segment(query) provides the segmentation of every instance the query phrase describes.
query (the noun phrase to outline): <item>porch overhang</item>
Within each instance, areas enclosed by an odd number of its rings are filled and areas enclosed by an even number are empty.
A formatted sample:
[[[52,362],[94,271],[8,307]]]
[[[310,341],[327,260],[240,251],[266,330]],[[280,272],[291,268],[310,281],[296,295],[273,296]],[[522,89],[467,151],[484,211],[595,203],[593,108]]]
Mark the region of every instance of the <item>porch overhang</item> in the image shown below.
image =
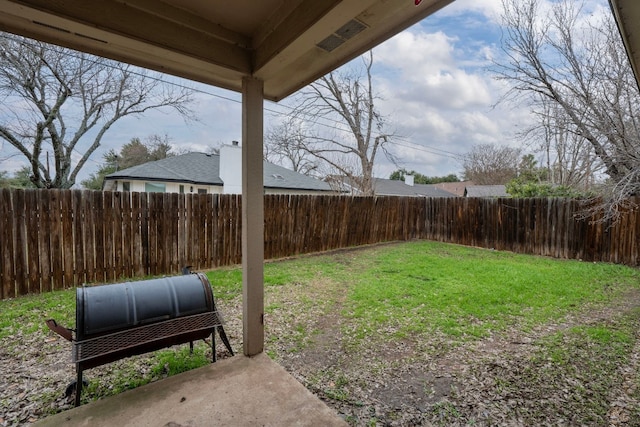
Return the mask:
[[[18,34],[236,91],[242,91],[242,77],[249,76],[264,81],[264,98],[275,101],[280,100],[436,11],[453,0],[218,0],[103,0],[99,1],[73,0],[0,0],[0,30]]]
[[[613,13],[622,37],[622,39],[634,72],[636,80],[640,82],[640,2],[637,0],[609,0],[611,7]]]

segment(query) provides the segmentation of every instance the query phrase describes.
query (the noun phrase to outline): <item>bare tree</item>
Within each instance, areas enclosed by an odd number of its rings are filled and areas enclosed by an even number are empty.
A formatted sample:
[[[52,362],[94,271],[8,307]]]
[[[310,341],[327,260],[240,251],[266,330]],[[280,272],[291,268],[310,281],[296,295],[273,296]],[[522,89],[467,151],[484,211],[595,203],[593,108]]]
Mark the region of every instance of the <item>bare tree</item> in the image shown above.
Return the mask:
[[[309,153],[305,150],[307,136],[303,130],[301,121],[293,117],[287,117],[283,122],[271,128],[266,132],[265,139],[264,156],[267,161],[290,168],[294,171],[306,175],[316,175],[318,168],[317,161],[310,157]]]
[[[506,146],[497,146],[493,144],[480,144],[473,146],[471,151],[463,157],[463,180],[470,180],[479,185],[504,184],[517,176],[517,166],[520,159],[521,152],[519,149]]]
[[[605,210],[605,218],[615,217],[629,196],[640,192],[640,95],[616,26],[610,13],[589,26],[580,26],[581,10],[573,0],[561,0],[550,5],[549,13],[543,13],[539,0],[503,0],[503,49],[507,56],[507,61],[497,64],[498,77],[512,83],[511,95],[520,100],[525,99],[541,116],[548,101],[560,109],[558,128],[563,125],[563,131],[587,142],[600,163],[611,184],[606,195],[607,202],[600,206]]]
[[[174,156],[173,147],[171,143],[171,139],[168,134],[165,133],[164,135],[154,134],[149,135],[146,139],[146,145],[149,150],[149,161],[154,161]]]
[[[9,34],[0,33],[0,54],[3,63],[0,69],[0,95],[2,99],[0,114],[0,137],[6,141],[28,161],[31,172],[31,180],[37,188],[69,188],[74,185],[77,175],[99,146],[104,135],[114,123],[125,116],[140,115],[149,110],[167,107],[187,118],[193,118],[193,113],[188,106],[192,99],[192,92],[187,89],[169,87],[158,79],[127,65]]]
[[[545,160],[545,166],[548,171],[548,179],[550,184],[567,187],[583,193],[590,191],[596,179],[596,175],[602,172],[603,164],[595,154],[591,145],[588,141],[572,131],[573,127],[571,121],[557,103],[553,103],[546,99],[541,101],[541,110],[538,115],[539,119],[539,125],[532,129],[534,136],[539,143],[538,149],[543,152]]]
[[[359,72],[338,71],[330,73],[316,81],[301,92],[299,103],[294,112],[312,121],[326,119],[332,120],[345,126],[347,130],[341,130],[335,125],[332,133],[320,132],[307,136],[304,141],[304,150],[316,158],[327,164],[350,181],[352,185],[357,185],[361,195],[374,195],[373,170],[377,156],[381,150],[388,156],[391,156],[384,148],[394,135],[388,131],[385,118],[375,106],[379,98],[374,92],[372,77],[373,54],[370,52],[362,57],[363,69]]]

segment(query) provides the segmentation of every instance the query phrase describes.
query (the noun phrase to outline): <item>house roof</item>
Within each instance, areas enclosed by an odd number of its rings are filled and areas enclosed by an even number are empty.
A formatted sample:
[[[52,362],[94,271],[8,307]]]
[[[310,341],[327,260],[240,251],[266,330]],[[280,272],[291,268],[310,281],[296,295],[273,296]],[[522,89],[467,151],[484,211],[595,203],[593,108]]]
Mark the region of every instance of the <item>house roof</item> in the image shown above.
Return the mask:
[[[640,81],[640,2],[637,0],[609,0],[610,5],[617,23],[619,29],[637,81]]]
[[[333,191],[328,183],[290,170],[272,163],[264,162],[264,186],[267,188],[280,188],[304,190]]]
[[[433,184],[438,188],[448,192],[452,193],[457,196],[462,197],[464,196],[464,192],[466,188],[475,184],[471,181],[461,181],[459,182],[445,182]]]
[[[433,197],[455,197],[455,194],[452,193],[439,188],[435,185],[427,184],[415,184],[412,186],[408,185],[403,181],[378,178],[375,178],[374,189],[376,195],[412,196]]]
[[[465,197],[511,197],[506,191],[505,185],[473,185],[465,187]]]
[[[88,2],[84,0],[0,0],[0,29],[102,56],[241,92],[243,78],[256,78],[264,81],[264,94],[267,99],[280,100],[440,9],[453,0],[161,0],[104,0]]]
[[[156,181],[183,182],[196,184],[219,185],[224,185],[219,175],[219,156],[202,153],[191,152],[181,155],[169,157],[156,161],[149,162],[118,171],[105,176],[105,180],[134,179]]]
[[[220,156],[216,154],[211,154],[192,152],[143,164],[115,172],[106,176],[105,181],[132,179],[139,180],[181,182],[205,185],[224,185],[220,175]],[[269,188],[324,191],[332,191],[327,183],[268,162],[264,162],[264,187]]]

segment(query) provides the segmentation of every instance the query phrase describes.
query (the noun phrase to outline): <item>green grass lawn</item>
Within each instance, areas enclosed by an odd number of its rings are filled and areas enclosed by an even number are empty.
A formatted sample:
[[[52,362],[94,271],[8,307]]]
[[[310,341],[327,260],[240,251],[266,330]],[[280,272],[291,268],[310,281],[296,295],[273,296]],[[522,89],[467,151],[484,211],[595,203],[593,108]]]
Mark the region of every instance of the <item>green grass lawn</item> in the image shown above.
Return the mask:
[[[432,242],[421,241],[318,256],[311,256],[265,264],[265,287],[282,286],[294,283],[311,284],[317,280],[328,280],[337,283],[349,291],[341,313],[353,321],[356,337],[363,338],[367,332],[392,323],[398,336],[437,331],[456,336],[484,336],[492,330],[499,330],[515,322],[529,327],[559,318],[584,305],[604,302],[640,284],[640,271],[625,266],[552,259]],[[231,298],[241,293],[241,271],[237,268],[211,271],[207,274],[215,288],[218,298]]]
[[[354,317],[367,323],[375,325],[395,319],[400,322],[399,334],[436,330],[453,335],[485,336],[491,329],[501,329],[515,321],[529,326],[553,320],[582,305],[605,301],[615,293],[637,285],[640,278],[638,271],[621,266],[557,260],[434,243],[417,243],[382,251],[363,261],[363,270],[355,277],[356,283],[350,297]]]
[[[343,305],[343,315],[355,321],[359,333],[390,322],[397,324],[396,333],[402,335],[438,330],[447,334],[481,336],[493,329],[499,329],[516,321],[528,325],[540,324],[560,317],[584,304],[603,302],[640,283],[640,271],[625,266],[545,258],[432,242],[423,241],[392,245],[387,245],[266,263],[265,268],[265,288],[298,284],[311,287],[318,280],[327,280],[341,285],[348,290],[347,300]],[[23,334],[44,329],[43,319],[54,318],[64,325],[74,325],[75,290],[67,290],[0,301],[0,338],[12,335],[18,328]],[[241,268],[233,267],[214,270],[207,273],[218,300],[228,300],[241,295]]]
[[[530,326],[556,319],[586,304],[603,302],[640,283],[640,271],[620,265],[561,260],[480,249],[434,242],[421,241],[394,245],[387,245],[266,263],[264,280],[267,293],[271,287],[296,285],[313,286],[316,280],[329,280],[345,290],[346,296],[342,305],[342,315],[352,320],[356,336],[362,336],[391,322],[398,337],[437,331],[450,335],[480,337],[516,322]],[[65,325],[74,325],[75,290],[67,290],[0,301],[0,339],[18,332],[25,334],[44,329],[43,319],[52,317]],[[216,298],[225,301],[242,294],[242,272],[239,267],[210,270],[207,275],[213,285]]]

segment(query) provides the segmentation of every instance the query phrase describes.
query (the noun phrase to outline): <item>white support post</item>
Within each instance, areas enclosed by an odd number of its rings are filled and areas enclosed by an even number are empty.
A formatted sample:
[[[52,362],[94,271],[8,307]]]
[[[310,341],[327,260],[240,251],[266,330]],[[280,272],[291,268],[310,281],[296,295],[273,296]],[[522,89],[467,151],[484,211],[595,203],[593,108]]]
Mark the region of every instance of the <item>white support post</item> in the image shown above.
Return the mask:
[[[243,349],[245,356],[253,356],[264,351],[264,287],[263,274],[264,252],[264,199],[263,166],[263,81],[250,77],[244,77],[242,95],[242,248],[243,288]]]

